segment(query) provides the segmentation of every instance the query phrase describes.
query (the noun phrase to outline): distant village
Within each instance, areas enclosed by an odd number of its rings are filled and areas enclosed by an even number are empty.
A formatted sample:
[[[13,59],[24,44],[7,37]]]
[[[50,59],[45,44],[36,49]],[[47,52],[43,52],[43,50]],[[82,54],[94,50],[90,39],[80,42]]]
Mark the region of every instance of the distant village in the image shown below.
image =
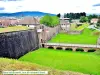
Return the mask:
[[[28,26],[31,25],[35,25],[35,26],[40,24],[40,19],[41,17],[36,16],[38,17],[26,16],[21,16],[23,17],[19,16],[21,17],[0,17],[0,27],[6,27],[10,26],[19,25],[26,26],[24,25]],[[62,15],[60,15],[60,25],[62,22],[68,24],[70,23],[68,22],[72,23],[80,23],[80,17],[83,16],[86,16],[86,13],[84,12],[82,13],[69,13]],[[93,14],[94,15],[89,15],[88,18],[90,21],[90,23],[97,23],[98,21],[97,15]],[[80,16],[76,16],[78,15],[82,15]],[[62,20],[63,18],[63,22]],[[58,13],[58,15],[59,15],[59,14]],[[43,16],[42,15],[42,17],[43,17]],[[71,18],[71,16],[72,16],[72,17]],[[66,20],[66,21],[65,22],[65,20]],[[71,19],[71,22],[70,21]]]
[[[26,26],[30,28],[31,29],[32,28],[36,28],[38,33],[39,33],[38,36],[39,34],[39,38],[40,44],[42,42],[43,43],[48,41],[49,40],[55,35],[60,32],[68,32],[71,34],[79,34],[82,32],[80,31],[76,31],[70,32],[71,31],[70,26],[71,28],[71,24],[75,23],[74,24],[82,25],[82,22],[80,22],[80,19],[72,19],[68,17],[68,13],[67,16],[58,14],[60,23],[58,23],[60,24],[56,26],[52,28],[53,27],[49,27],[45,25],[40,23],[40,21],[41,17],[37,17],[27,16],[18,18],[14,17],[0,17],[0,26],[1,28],[5,27],[16,26]],[[91,18],[90,23],[91,24],[96,24],[98,22],[98,18]]]

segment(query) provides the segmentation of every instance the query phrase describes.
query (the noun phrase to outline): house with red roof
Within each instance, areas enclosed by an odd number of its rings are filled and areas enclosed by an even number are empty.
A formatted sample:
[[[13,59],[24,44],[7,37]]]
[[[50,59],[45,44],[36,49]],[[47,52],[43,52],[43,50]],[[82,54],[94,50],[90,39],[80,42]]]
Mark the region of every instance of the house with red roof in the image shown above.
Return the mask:
[[[98,22],[98,18],[93,18],[92,20],[91,18],[91,23],[97,24],[96,23]]]
[[[13,19],[5,18],[0,18],[0,27],[7,27],[11,25],[16,25],[18,21],[17,19]]]

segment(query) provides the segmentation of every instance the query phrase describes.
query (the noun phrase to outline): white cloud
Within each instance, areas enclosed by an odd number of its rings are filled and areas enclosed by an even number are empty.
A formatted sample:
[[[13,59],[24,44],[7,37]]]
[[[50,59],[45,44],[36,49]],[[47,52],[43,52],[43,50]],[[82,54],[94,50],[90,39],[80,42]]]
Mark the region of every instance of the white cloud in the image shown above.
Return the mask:
[[[58,13],[74,12],[79,12],[94,13],[98,13],[100,12],[99,8],[100,10],[100,7],[93,7],[94,4],[100,3],[100,0],[24,0],[20,1],[10,1],[4,2],[0,1],[0,7],[4,7],[6,9],[2,12],[12,12],[27,11],[39,11],[44,12],[57,14]],[[93,10],[94,9],[96,10]]]

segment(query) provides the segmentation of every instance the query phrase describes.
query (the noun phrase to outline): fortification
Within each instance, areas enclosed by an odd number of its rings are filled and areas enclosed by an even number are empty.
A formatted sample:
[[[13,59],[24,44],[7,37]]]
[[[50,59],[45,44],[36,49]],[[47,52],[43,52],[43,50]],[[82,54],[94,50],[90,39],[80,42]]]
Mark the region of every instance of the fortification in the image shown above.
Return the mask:
[[[1,33],[0,34],[0,57],[17,58],[16,59],[20,57],[21,56],[22,56],[30,51],[31,51],[35,50],[39,48],[39,41],[37,32],[34,28],[34,30],[29,29],[31,30],[17,31],[11,32]]]

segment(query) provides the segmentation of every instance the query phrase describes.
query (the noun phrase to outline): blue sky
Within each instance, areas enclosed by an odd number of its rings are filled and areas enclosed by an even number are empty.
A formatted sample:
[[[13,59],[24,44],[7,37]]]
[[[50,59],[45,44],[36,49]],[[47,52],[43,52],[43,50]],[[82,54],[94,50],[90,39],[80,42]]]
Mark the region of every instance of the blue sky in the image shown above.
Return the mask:
[[[94,13],[100,13],[100,0],[0,0],[0,11],[1,13],[6,12],[12,13],[16,12],[25,11],[39,11],[44,12],[51,13],[55,14],[60,13],[62,14],[68,12],[79,12]]]

